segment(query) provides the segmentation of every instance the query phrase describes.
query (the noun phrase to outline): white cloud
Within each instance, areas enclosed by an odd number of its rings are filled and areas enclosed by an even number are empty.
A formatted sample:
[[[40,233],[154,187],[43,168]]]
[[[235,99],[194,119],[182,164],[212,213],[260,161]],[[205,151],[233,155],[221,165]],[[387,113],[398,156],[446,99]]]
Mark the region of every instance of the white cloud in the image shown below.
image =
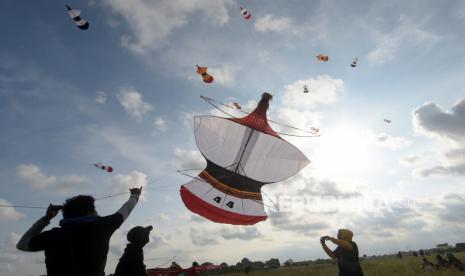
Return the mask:
[[[135,188],[146,187],[148,183],[146,174],[142,172],[134,170],[135,171],[132,171],[128,174],[118,174],[112,177],[111,182],[111,186],[115,193],[116,192],[125,192],[130,190],[128,189]],[[142,199],[144,196],[144,189],[142,189]]]
[[[275,229],[283,231],[289,231],[298,233],[306,236],[310,236],[317,235],[329,227],[329,223],[318,220],[314,218],[311,219],[307,217],[293,215],[292,213],[278,212],[273,212],[269,214],[270,223]]]
[[[263,236],[263,234],[255,227],[247,226],[249,227],[239,227],[229,228],[225,227],[221,229],[221,235],[223,239],[228,240],[234,239],[245,240],[253,240],[264,237]]]
[[[61,192],[70,191],[68,190],[80,188],[88,184],[88,180],[82,176],[76,175],[72,175],[56,176],[52,175],[48,176],[41,171],[40,167],[32,164],[22,164],[17,167],[16,172],[17,177],[26,184],[35,189],[50,189],[54,191]]]
[[[142,95],[138,92],[134,90],[123,89],[117,96],[117,97],[121,104],[128,113],[129,114],[139,120],[146,114],[152,110],[154,110],[152,106],[142,100]]]
[[[427,22],[423,20],[414,21],[409,19],[405,16],[401,16],[399,20],[399,24],[389,32],[382,30],[375,30],[375,39],[378,45],[367,54],[368,60],[369,60],[375,63],[382,64],[390,61],[395,58],[397,54],[403,48],[412,47],[419,47],[423,48],[436,43],[441,39],[438,35],[425,29],[424,26]],[[372,28],[371,24],[368,28]]]
[[[456,141],[462,142],[465,141],[465,98],[460,98],[454,105],[451,111],[444,111],[441,107],[434,103],[428,102],[416,109],[412,112],[414,128],[417,132],[432,137],[446,137]]]
[[[254,27],[256,31],[263,32],[293,32],[296,28],[298,26],[295,26],[290,18],[286,17],[278,17],[274,15],[270,14],[266,15],[258,18],[255,23]]]
[[[157,129],[162,132],[166,132],[167,128],[167,125],[165,120],[161,117],[156,117],[154,120],[154,124]]]
[[[164,0],[158,1],[136,0],[131,1],[121,0],[104,0],[104,5],[110,8],[113,13],[126,21],[132,33],[121,36],[122,44],[133,52],[139,54],[144,54],[150,50],[158,50],[164,46],[169,44],[169,37],[174,31],[190,24],[191,18],[195,18],[196,22],[200,18],[207,19],[214,24],[221,26],[228,22],[229,18],[226,5],[233,3],[229,0],[219,1],[197,0]]]
[[[292,84],[284,86],[286,87],[281,99],[275,100],[280,104],[275,107],[271,106],[270,110],[279,122],[299,128],[308,130],[312,127],[317,127],[321,118],[320,114],[310,109],[323,105],[328,105],[336,102],[341,93],[344,91],[344,82],[340,79],[334,79],[327,75],[320,75],[315,78],[297,81]],[[278,125],[272,123],[272,127],[281,132],[292,134],[301,135],[306,134],[299,131],[295,131],[292,129]],[[310,93],[303,93],[303,85],[307,85]]]
[[[205,167],[206,166],[206,162],[204,157],[203,157],[199,151],[195,150],[188,151],[177,148],[176,148],[174,152],[175,158],[176,167],[181,170],[184,169],[200,169]]]
[[[266,14],[266,15],[257,17],[257,19],[254,25],[254,29],[259,32],[265,33],[268,32],[272,32],[284,34],[291,34],[299,37],[303,37],[305,35],[311,35],[315,38],[325,38],[327,34],[327,30],[326,26],[327,22],[323,12],[322,12],[313,20],[309,22],[303,22],[295,23],[290,17],[282,16],[277,16],[273,14]]]
[[[399,161],[402,165],[407,166],[411,166],[417,163],[421,160],[422,156],[413,154],[409,154],[411,155],[404,155],[400,157]]]
[[[57,178],[54,176],[48,176],[42,173],[41,169],[37,166],[32,164],[23,164],[18,166],[16,170],[17,176],[20,180],[24,181],[34,188],[40,189],[47,188],[53,186],[57,182]]]
[[[96,94],[96,96],[95,101],[100,104],[105,104],[107,100],[107,96],[105,92],[101,91],[97,91]]]
[[[344,82],[340,79],[334,79],[327,75],[320,75],[315,78],[297,81],[294,83],[286,86],[282,98],[282,102],[286,107],[308,109],[320,105],[324,105],[334,103],[340,94],[344,89]],[[303,94],[303,88],[305,84],[308,88],[310,93]]]
[[[431,165],[427,167],[415,169],[414,173],[424,177],[435,175],[465,175],[465,158],[463,154],[465,150],[465,98],[461,98],[455,103],[450,111],[444,111],[441,107],[434,103],[428,102],[413,111],[412,113],[414,129],[416,132],[435,139],[439,146],[444,151],[438,164]]]
[[[370,138],[373,144],[376,145],[390,149],[395,150],[408,146],[412,143],[408,138],[404,137],[397,137],[384,133],[380,133],[376,134],[370,131],[368,131],[368,135]]]
[[[191,241],[194,245],[205,246],[214,245],[219,243],[219,239],[216,231],[210,231],[205,229],[201,229],[191,228],[190,231],[190,235]]]
[[[16,270],[18,266],[22,264],[25,260],[23,253],[18,252],[15,245],[19,241],[20,237],[17,233],[11,232],[8,236],[0,245],[0,271],[12,272]]]
[[[15,221],[20,219],[24,217],[24,214],[20,213],[21,212],[16,211],[16,209],[12,207],[3,207],[1,208],[0,209],[0,222],[5,221]],[[3,205],[9,205],[9,206],[13,205],[13,204],[6,200],[0,198],[0,204]]]
[[[155,216],[154,215],[153,221],[154,219],[155,223],[157,223],[161,221],[166,221],[170,220],[170,216],[167,214],[163,212],[160,212],[160,213]]]
[[[235,81],[236,75],[240,69],[241,68],[237,65],[229,64],[222,64],[221,66],[217,67],[211,67],[209,68],[209,72],[214,78],[215,82],[220,84],[224,86],[231,86],[233,85]],[[197,79],[197,77],[195,81],[199,81]]]

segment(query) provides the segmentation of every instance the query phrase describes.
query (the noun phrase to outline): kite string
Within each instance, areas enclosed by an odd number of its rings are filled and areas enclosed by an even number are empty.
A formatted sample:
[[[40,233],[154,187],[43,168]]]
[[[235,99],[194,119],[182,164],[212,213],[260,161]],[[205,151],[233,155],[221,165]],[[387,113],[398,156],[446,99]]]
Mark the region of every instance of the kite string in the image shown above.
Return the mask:
[[[171,262],[175,260],[177,256],[172,257],[169,261],[168,261],[154,268],[159,268],[166,265]]]
[[[47,207],[30,206],[22,205],[10,205],[0,204],[0,207],[11,208],[21,208],[38,209],[47,209]]]
[[[48,207],[33,206],[23,205],[14,205],[0,204],[0,209],[1,207],[6,208],[18,208],[37,209],[47,209]],[[125,191],[127,192],[124,192],[108,195],[101,197],[96,198],[95,201],[106,199],[127,194],[130,194],[130,191]],[[164,190],[163,188],[169,187],[174,185],[161,185],[163,186],[145,188],[144,190],[150,190],[169,191],[175,191],[173,190]],[[169,175],[166,175],[159,180],[150,182],[149,184],[153,183],[158,182],[162,179],[166,178]]]

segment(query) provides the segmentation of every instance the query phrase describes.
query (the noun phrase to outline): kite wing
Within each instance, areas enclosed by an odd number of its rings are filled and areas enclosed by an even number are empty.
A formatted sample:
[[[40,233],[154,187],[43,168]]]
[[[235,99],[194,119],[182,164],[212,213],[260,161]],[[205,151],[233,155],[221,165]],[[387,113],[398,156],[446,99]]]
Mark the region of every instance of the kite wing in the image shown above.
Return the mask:
[[[181,186],[181,196],[187,208],[196,213],[214,222],[243,225],[250,225],[267,219],[263,204],[261,190],[262,186],[270,183],[282,181],[296,174],[310,162],[298,149],[283,139],[271,129],[266,118],[266,108],[260,105],[246,117],[230,119],[212,116],[201,116],[195,117],[195,136],[198,148],[207,161],[207,167],[196,178]]]

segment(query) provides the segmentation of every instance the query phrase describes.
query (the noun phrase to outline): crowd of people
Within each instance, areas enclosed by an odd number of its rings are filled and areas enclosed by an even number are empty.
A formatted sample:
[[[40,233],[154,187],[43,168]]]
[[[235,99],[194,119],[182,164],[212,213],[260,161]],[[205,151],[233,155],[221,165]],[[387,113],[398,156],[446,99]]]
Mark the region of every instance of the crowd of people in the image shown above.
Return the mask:
[[[436,255],[436,259],[437,263],[435,264],[427,259],[426,257],[423,257],[421,266],[425,270],[436,270],[447,269],[456,270],[460,271],[465,272],[465,265],[456,257],[450,252],[448,252],[445,259],[444,257],[439,254]]]

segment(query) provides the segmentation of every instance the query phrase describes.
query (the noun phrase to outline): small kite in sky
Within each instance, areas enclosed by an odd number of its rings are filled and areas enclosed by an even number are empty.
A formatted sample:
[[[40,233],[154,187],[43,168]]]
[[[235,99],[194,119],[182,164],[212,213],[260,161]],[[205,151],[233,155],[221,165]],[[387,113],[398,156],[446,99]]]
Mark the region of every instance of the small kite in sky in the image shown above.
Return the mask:
[[[329,59],[330,58],[326,55],[324,55],[320,54],[316,56],[319,61],[322,61],[327,62]]]
[[[95,163],[97,164],[92,164],[96,167],[110,173],[113,172],[113,168],[111,166],[103,165],[100,163]]]
[[[357,66],[358,58],[355,58],[352,62],[350,66],[352,67],[356,67]]]
[[[68,12],[70,16],[73,20],[76,26],[82,30],[87,30],[89,27],[89,23],[80,17],[80,15],[81,11],[79,10],[72,9],[70,6],[66,5]]]
[[[303,93],[309,93],[309,91],[307,85],[304,85],[303,89]]]
[[[241,105],[239,103],[235,102],[233,103],[234,107],[235,107],[240,110],[241,110]]]
[[[250,20],[252,16],[251,13],[242,7],[240,7],[240,10],[242,15],[244,19],[249,20]]]
[[[391,120],[387,119],[384,119],[384,122],[389,123],[391,123]]]
[[[213,76],[212,76],[207,73],[208,67],[201,67],[197,65],[196,64],[197,68],[197,74],[201,75],[204,82],[207,83],[212,83],[214,79]]]

